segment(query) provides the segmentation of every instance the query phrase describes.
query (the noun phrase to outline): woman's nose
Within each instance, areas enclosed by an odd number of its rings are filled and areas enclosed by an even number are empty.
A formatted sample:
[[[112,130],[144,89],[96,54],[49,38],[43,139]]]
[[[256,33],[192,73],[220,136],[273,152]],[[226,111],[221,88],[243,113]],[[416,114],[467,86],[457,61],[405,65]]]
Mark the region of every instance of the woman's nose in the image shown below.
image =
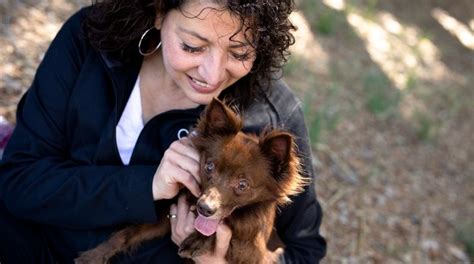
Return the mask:
[[[199,73],[204,79],[204,81],[213,86],[218,85],[225,79],[226,69],[227,56],[221,52],[212,52],[206,55],[198,68]]]

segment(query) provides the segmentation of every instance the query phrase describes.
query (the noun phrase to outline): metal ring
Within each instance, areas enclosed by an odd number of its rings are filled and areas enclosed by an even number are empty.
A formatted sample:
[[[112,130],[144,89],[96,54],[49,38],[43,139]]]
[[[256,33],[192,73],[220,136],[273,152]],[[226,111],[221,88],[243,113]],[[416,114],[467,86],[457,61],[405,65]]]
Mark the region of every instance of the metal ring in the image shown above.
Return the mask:
[[[189,135],[189,131],[186,129],[183,128],[181,129],[177,132],[177,136],[179,140],[180,139]],[[185,133],[184,134],[184,135],[181,134]]]
[[[151,27],[143,33],[138,44],[138,50],[141,55],[146,56],[153,54],[155,51],[159,49],[161,45],[161,41],[159,42],[155,48],[151,51],[147,53],[143,52],[141,48],[141,45],[143,40],[146,35],[150,30],[154,29],[154,27]]]
[[[167,214],[167,218],[169,219],[173,219],[177,218],[177,215],[175,214]]]

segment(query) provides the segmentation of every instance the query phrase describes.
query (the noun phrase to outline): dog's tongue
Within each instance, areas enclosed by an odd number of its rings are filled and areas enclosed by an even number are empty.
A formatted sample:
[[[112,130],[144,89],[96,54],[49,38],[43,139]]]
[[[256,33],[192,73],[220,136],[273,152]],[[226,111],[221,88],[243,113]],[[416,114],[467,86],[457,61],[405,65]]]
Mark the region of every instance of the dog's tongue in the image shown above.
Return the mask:
[[[198,215],[196,219],[195,218],[194,225],[195,229],[205,236],[209,236],[215,233],[220,220],[221,219],[213,219],[205,217],[199,214]]]

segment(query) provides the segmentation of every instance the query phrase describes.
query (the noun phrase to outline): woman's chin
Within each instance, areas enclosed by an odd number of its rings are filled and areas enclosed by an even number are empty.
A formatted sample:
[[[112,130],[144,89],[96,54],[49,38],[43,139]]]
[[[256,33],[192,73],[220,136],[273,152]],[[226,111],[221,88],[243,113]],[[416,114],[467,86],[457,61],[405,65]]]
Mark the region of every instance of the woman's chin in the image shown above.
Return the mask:
[[[205,105],[209,104],[212,100],[213,98],[217,98],[219,95],[221,91],[216,91],[212,93],[200,93],[193,91],[191,92],[186,94],[188,99],[195,104],[201,105]]]
[[[200,94],[198,95],[192,95],[188,96],[188,98],[193,104],[200,105],[206,105],[210,103],[214,97],[217,97],[218,95],[207,94],[205,95]]]

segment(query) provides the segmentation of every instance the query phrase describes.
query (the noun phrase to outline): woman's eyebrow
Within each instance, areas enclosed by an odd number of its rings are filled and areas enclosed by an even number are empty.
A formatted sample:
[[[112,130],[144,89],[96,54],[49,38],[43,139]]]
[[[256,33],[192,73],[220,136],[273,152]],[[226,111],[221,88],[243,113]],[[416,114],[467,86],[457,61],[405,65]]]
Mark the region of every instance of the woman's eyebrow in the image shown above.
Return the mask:
[[[233,49],[238,48],[246,47],[250,45],[249,44],[245,42],[237,41],[231,41],[236,43],[234,44],[229,45],[229,48]]]
[[[183,32],[185,33],[193,36],[200,39],[201,40],[206,42],[210,42],[208,39],[202,36],[196,32],[191,30],[186,29],[180,26],[178,26],[178,29]],[[232,40],[231,42],[235,44],[228,45],[230,46],[228,47],[232,49],[236,48],[239,48],[249,46],[250,44],[246,42]]]
[[[208,42],[210,41],[206,38],[200,35],[196,32],[183,28],[179,26],[178,25],[178,29],[183,32],[191,35],[202,40],[203,41]]]

